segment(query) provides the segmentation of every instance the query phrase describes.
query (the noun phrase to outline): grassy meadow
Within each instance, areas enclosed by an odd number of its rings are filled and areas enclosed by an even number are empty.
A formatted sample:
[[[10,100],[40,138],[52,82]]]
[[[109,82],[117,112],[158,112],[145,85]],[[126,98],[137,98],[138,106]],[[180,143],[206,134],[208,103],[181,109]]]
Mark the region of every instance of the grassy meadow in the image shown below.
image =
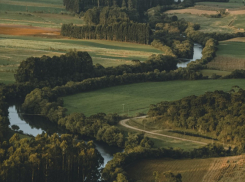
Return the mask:
[[[245,174],[244,155],[228,157],[213,158],[201,159],[184,159],[180,160],[168,159],[162,159],[142,160],[132,164],[126,168],[128,174],[130,178],[134,179],[135,181],[139,180],[143,180],[145,182],[149,182],[154,181],[153,171],[159,171],[159,178],[160,182],[163,177],[162,173],[165,172],[170,171],[175,174],[180,173],[182,176],[182,182],[201,182],[199,181],[208,182],[214,181],[225,182],[243,182]]]
[[[231,90],[232,86],[237,85],[241,87],[241,88],[245,88],[245,79],[233,79],[229,80],[206,80],[184,81],[151,82],[126,85],[107,88],[89,92],[76,94],[70,96],[64,97],[64,107],[68,108],[68,113],[77,112],[81,112],[88,116],[94,114],[101,112],[108,113],[117,113],[122,115],[127,114],[130,116],[133,116],[140,112],[146,113],[149,109],[150,104],[155,104],[162,101],[170,101],[177,100],[190,95],[199,95],[203,94],[207,91],[222,90],[227,91]],[[123,105],[124,103],[124,111],[123,109]]]
[[[73,23],[77,25],[83,25],[84,23],[83,18],[81,18],[67,14],[57,14],[47,13],[19,12],[8,12],[0,11],[0,24],[22,25],[29,26],[42,27],[57,28],[61,28],[63,22],[64,23]],[[1,2],[0,5],[1,7]]]
[[[0,12],[1,11],[15,11],[30,12],[34,12],[53,13],[58,13],[62,11],[65,11],[65,7],[63,5],[63,1],[54,0],[46,1],[41,0],[41,1],[34,2],[30,0],[1,0]]]
[[[3,77],[7,74],[6,82],[14,82],[13,76],[14,72],[17,68],[20,62],[25,59],[32,56],[37,57],[41,57],[42,55],[53,56],[55,55],[58,56],[67,52],[72,49],[76,49],[78,51],[87,51],[91,55],[94,64],[99,63],[106,67],[111,66],[116,66],[122,64],[131,64],[131,60],[136,59],[143,61],[147,59],[150,55],[155,54],[159,54],[164,53],[148,45],[142,45],[138,44],[96,40],[85,40],[63,39],[46,38],[40,37],[16,36],[12,36],[0,35],[0,76]]]

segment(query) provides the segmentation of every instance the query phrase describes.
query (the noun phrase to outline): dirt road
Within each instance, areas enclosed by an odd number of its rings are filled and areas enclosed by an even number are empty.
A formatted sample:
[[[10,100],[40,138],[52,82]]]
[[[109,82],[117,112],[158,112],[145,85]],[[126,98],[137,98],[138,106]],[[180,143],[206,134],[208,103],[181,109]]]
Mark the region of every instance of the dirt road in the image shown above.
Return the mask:
[[[209,143],[207,143],[198,141],[186,139],[181,138],[168,135],[161,134],[152,132],[145,130],[141,129],[131,126],[128,125],[127,122],[128,121],[131,119],[125,119],[123,120],[122,120],[118,123],[121,125],[127,128],[128,128],[139,131],[150,134],[154,135],[159,136],[170,138],[178,140],[186,141],[200,144],[204,144],[205,145]],[[146,118],[146,116],[140,116],[142,117],[137,117],[134,119],[139,118]]]

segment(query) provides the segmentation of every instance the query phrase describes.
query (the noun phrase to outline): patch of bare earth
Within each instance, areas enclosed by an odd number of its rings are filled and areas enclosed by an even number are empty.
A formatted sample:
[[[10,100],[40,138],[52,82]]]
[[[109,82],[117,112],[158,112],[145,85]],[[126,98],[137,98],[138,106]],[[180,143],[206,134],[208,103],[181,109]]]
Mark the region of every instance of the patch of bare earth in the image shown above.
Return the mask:
[[[49,28],[37,27],[30,26],[18,25],[0,24],[0,34],[11,35],[25,35],[42,36],[59,36],[60,34],[60,29]]]
[[[230,14],[235,15],[240,15],[245,14],[245,10],[235,10],[233,11],[229,11]]]
[[[169,10],[164,13],[172,14],[177,13],[182,14],[186,13],[198,15],[206,14],[210,15],[217,14],[217,11],[212,11],[204,10],[194,9],[189,8],[185,9],[171,10]]]
[[[223,41],[225,42],[245,42],[245,37],[236,37],[238,38],[234,38]]]

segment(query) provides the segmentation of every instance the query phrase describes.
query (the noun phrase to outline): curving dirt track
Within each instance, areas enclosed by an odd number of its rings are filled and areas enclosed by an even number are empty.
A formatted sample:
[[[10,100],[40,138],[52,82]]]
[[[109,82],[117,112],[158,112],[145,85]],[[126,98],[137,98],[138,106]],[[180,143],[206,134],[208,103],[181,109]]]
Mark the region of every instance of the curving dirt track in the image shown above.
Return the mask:
[[[193,140],[185,139],[177,137],[166,135],[152,132],[137,128],[127,125],[127,123],[125,123],[131,119],[125,119],[123,120],[122,120],[118,123],[121,125],[127,128],[128,128],[142,132],[154,135],[165,137],[179,140],[191,142],[195,143],[202,144],[206,145],[208,143]],[[147,116],[142,116],[140,117],[135,117],[138,118],[144,118]]]
[[[21,35],[38,36],[60,36],[60,29],[49,28],[37,27],[21,25],[4,24],[0,24],[0,34],[11,35]]]

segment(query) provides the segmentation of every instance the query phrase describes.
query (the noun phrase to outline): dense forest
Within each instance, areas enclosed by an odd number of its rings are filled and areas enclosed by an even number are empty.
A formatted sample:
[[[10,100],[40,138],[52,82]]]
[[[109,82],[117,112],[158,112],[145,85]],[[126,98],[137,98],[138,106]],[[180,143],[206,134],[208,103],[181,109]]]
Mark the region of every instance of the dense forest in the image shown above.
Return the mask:
[[[67,134],[59,136],[56,134],[49,136],[46,134],[42,135],[38,135],[30,140],[26,139],[20,139],[16,133],[8,141],[0,142],[0,181],[5,182],[15,182],[17,181],[22,182],[26,181],[27,182],[60,182],[58,181],[71,182],[78,181],[97,182],[100,178],[100,173],[99,169],[103,163],[103,159],[102,157],[95,147],[92,141],[88,142],[87,144],[83,141],[78,141],[70,135]]]
[[[244,119],[245,107],[244,103],[245,99],[245,90],[234,87],[230,92],[219,91],[211,92],[207,92],[203,95],[199,96],[192,96],[186,97],[178,101],[170,102],[165,101],[155,105],[151,105],[148,115],[156,118],[157,122],[161,125],[165,127],[175,127],[187,129],[191,129],[203,134],[207,134],[209,133],[216,138],[223,142],[228,142],[235,143],[244,147],[244,139],[245,135],[244,130]]]

